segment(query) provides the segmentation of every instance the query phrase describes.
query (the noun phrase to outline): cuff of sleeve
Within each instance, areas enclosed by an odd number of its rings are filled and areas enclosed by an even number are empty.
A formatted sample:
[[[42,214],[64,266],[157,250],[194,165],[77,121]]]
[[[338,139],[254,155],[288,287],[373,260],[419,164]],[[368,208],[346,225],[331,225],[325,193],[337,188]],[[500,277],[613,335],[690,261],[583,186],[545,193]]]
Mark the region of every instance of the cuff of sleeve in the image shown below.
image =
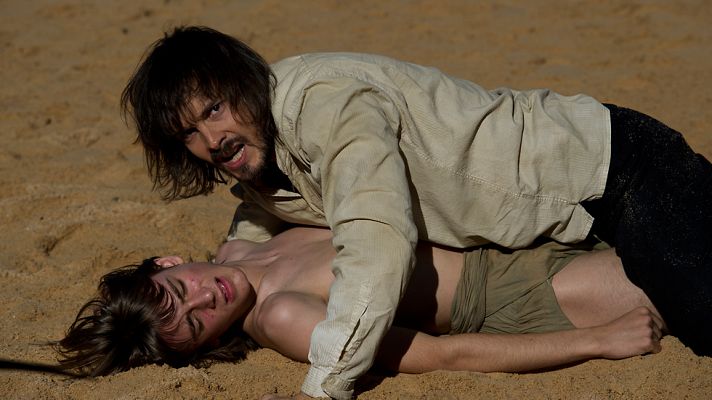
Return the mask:
[[[342,400],[348,400],[352,398],[353,392],[353,382],[345,381],[335,376],[331,375],[327,371],[311,366],[304,381],[301,389],[303,393],[315,398],[324,397]]]

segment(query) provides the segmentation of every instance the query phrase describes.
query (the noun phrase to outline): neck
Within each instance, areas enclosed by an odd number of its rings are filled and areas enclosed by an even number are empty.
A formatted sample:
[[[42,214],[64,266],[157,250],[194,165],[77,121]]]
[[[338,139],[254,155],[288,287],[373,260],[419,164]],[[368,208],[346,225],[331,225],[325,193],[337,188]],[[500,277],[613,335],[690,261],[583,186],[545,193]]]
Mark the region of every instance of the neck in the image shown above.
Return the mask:
[[[259,177],[253,182],[253,187],[257,190],[264,193],[272,194],[278,190],[281,189],[293,192],[297,192],[289,178],[279,168],[275,160],[271,158],[267,163]]]
[[[243,272],[250,284],[256,292],[258,291],[263,278],[269,269],[270,264],[277,259],[277,255],[273,255],[269,256],[266,256],[250,258],[244,258],[238,261],[227,263],[229,265]]]

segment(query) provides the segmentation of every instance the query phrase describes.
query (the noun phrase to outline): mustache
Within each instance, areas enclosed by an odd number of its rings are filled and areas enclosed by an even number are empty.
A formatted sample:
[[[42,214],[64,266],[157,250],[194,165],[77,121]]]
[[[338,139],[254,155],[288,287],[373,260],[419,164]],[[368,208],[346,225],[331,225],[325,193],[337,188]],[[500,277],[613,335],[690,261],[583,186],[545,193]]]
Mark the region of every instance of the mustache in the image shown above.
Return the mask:
[[[229,161],[238,150],[241,145],[237,140],[233,139],[229,139],[222,142],[219,148],[210,151],[210,156],[213,163],[218,164]]]

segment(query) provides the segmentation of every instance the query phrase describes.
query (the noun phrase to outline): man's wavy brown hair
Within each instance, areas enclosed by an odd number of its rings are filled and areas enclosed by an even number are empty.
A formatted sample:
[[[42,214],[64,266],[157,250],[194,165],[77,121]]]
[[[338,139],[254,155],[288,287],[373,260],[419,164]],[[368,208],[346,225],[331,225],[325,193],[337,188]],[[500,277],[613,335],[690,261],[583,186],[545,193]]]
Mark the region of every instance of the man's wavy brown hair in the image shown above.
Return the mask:
[[[208,27],[178,27],[150,46],[147,54],[130,79],[121,96],[121,108],[125,119],[132,118],[137,130],[137,141],[143,145],[147,167],[155,188],[160,191],[163,199],[173,200],[211,193],[217,184],[226,183],[229,177],[217,168],[193,155],[184,145],[182,135],[185,130],[184,122],[193,119],[188,105],[194,97],[224,101],[245,121],[254,125],[269,145],[275,138],[276,128],[271,111],[272,92],[276,81],[270,67],[261,56],[244,43]]]

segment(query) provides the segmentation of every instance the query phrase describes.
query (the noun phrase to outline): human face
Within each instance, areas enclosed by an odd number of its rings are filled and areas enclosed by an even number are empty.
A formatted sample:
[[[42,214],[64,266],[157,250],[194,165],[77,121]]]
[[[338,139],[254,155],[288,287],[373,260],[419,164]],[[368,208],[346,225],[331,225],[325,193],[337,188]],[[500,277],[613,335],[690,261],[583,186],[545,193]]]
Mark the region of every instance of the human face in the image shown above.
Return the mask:
[[[175,309],[173,320],[168,323],[168,329],[163,338],[169,343],[186,343],[189,351],[193,351],[204,346],[216,345],[220,337],[231,325],[245,315],[254,302],[255,294],[251,285],[242,271],[237,268],[203,262],[201,263],[190,263],[164,268],[151,278],[165,289]]]
[[[241,181],[249,182],[258,178],[265,168],[270,147],[266,141],[264,135],[252,124],[245,122],[230,106],[227,102],[220,100],[212,100],[196,97],[191,100],[189,107],[194,123],[185,120],[182,124],[186,127],[181,136],[184,143],[190,152],[199,158],[212,164]]]

